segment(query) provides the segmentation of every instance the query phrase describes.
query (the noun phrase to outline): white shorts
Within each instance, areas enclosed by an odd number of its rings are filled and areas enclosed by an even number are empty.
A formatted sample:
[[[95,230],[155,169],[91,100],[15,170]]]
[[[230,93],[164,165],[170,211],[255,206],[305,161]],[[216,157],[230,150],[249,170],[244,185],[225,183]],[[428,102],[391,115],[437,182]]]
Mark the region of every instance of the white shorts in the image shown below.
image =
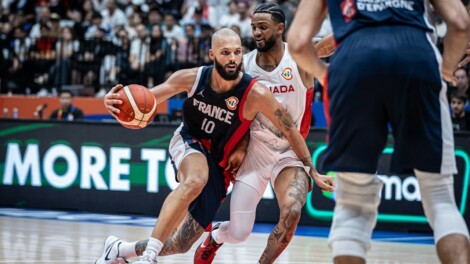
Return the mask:
[[[171,159],[176,169],[179,169],[180,165],[184,158],[190,154],[195,153],[199,153],[203,154],[202,152],[196,149],[189,146],[188,140],[185,140],[181,134],[181,130],[183,126],[183,124],[181,124],[176,130],[170,142],[169,147],[169,153],[171,157]]]
[[[282,150],[274,149],[256,137],[250,136],[250,140],[245,159],[236,176],[236,181],[244,182],[257,190],[260,196],[262,196],[270,180],[273,187],[277,177],[284,168],[289,167],[297,167],[304,168],[307,174],[309,173],[309,167],[304,166],[292,149]]]

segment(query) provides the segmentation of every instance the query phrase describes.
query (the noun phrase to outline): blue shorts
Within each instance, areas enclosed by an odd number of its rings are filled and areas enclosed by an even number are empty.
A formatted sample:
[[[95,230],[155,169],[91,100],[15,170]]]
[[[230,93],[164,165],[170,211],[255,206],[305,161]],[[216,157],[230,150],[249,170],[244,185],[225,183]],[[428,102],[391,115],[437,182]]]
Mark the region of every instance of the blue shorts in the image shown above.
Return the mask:
[[[227,189],[225,184],[224,171],[213,159],[208,151],[202,146],[201,142],[196,140],[181,126],[176,132],[170,143],[170,154],[176,176],[177,175],[179,165],[186,155],[196,152],[201,153],[206,157],[209,173],[207,182],[201,193],[197,197],[189,206],[189,212],[193,218],[195,220],[204,228],[208,228],[215,217],[222,202],[226,196]]]
[[[362,29],[352,34],[340,43],[331,61],[328,72],[327,89],[331,122],[329,128],[329,143],[323,163],[323,170],[350,172],[375,173],[378,167],[378,160],[386,144],[390,125],[394,138],[394,152],[390,171],[398,173],[407,173],[414,169],[438,173],[456,173],[452,127],[446,93],[446,87],[441,78],[440,67],[441,57],[425,32],[417,28],[402,26],[382,26]]]

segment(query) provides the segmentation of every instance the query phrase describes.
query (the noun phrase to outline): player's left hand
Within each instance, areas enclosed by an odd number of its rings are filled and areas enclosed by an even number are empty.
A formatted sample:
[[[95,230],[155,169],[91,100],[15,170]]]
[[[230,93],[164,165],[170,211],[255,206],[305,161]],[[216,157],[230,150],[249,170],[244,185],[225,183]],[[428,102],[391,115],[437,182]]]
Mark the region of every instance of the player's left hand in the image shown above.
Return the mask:
[[[313,179],[316,185],[320,187],[323,190],[321,191],[333,192],[335,188],[335,184],[334,179],[333,177],[325,176],[327,175],[322,175],[312,170],[310,170],[310,175]]]
[[[231,173],[236,174],[245,158],[246,154],[246,149],[244,148],[235,148],[231,153],[228,158],[226,168],[225,166],[225,171],[229,171]]]

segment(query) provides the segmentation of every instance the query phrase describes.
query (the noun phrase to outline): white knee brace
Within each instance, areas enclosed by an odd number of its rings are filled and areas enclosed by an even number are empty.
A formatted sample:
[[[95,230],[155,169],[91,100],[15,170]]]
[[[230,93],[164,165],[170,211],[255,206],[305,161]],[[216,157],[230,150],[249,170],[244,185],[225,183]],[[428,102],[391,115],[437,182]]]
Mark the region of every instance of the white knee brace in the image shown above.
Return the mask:
[[[435,242],[436,242],[443,237],[450,234],[462,234],[469,237],[469,233],[467,227],[463,218],[459,212],[455,202],[453,182],[453,175],[444,175],[436,173],[431,173],[415,170],[415,173],[418,179],[424,212],[428,219],[430,225],[433,229]]]
[[[357,256],[365,259],[367,250],[370,246],[371,235],[376,223],[377,209],[380,202],[380,192],[383,184],[377,176],[372,174],[354,173],[337,173],[336,178],[336,185],[335,196],[336,204],[334,214],[333,222],[329,237],[329,245],[333,252],[333,257],[340,256]]]

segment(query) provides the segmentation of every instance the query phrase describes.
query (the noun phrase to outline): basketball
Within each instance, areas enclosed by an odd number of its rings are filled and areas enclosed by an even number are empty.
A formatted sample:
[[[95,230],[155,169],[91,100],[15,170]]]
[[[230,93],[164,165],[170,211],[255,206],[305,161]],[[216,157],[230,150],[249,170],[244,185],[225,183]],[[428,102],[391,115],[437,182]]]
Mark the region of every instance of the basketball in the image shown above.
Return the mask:
[[[119,109],[120,113],[116,115],[117,119],[124,127],[132,129],[140,129],[146,127],[154,118],[157,112],[157,105],[156,100],[154,96],[149,89],[143,86],[136,84],[131,84],[124,87],[117,92],[120,94],[120,99],[124,102],[120,105],[114,106]]]

